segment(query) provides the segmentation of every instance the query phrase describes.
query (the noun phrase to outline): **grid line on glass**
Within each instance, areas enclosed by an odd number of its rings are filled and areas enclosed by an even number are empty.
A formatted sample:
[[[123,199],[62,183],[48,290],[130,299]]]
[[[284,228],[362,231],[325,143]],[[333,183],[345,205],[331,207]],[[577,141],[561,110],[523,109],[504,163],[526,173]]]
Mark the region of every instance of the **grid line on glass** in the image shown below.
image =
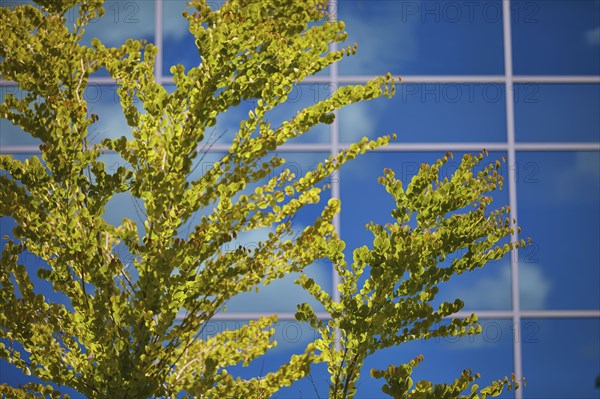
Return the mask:
[[[429,75],[425,76],[413,75],[400,75],[401,83],[477,83],[481,84],[490,83],[505,83],[505,77],[502,75]],[[600,84],[600,76],[576,76],[566,75],[556,76],[534,75],[515,75],[511,78],[513,83],[537,83],[560,84]],[[381,75],[370,75],[340,76],[338,75],[335,80],[338,84],[365,83],[380,76]],[[332,83],[331,72],[329,76],[310,76],[305,78],[301,84],[328,83]],[[114,79],[110,77],[93,76],[88,79],[89,84],[104,85],[113,85],[116,83]],[[156,76],[157,82],[164,84],[174,84],[172,76],[158,76],[158,68],[162,69],[162,62],[157,59]],[[0,86],[16,86],[14,82],[6,80],[0,80]],[[329,68],[337,70],[335,63]],[[163,51],[159,48],[159,52]]]
[[[584,319],[593,318],[600,318],[600,311],[590,310],[586,311],[576,310],[569,310],[559,311],[551,310],[547,311],[543,310],[536,310],[532,311],[520,311],[521,318],[536,319],[575,318],[580,318]],[[502,310],[498,311],[490,310],[484,310],[480,311],[474,310],[472,311],[461,311],[444,318],[449,319],[456,317],[467,317],[476,313],[480,319],[513,319],[513,310]],[[217,313],[212,317],[216,320],[249,320],[268,316],[273,314],[273,312],[229,312],[225,313]],[[277,312],[278,320],[295,320],[295,313],[291,312]],[[330,320],[330,315],[325,312],[316,312],[317,317],[323,320]],[[177,318],[182,319],[185,314],[179,314]]]
[[[511,25],[511,7],[510,0],[503,0],[503,15],[502,19],[503,25],[505,90],[507,142],[508,146],[507,151],[509,165],[516,165],[515,135],[514,91],[510,89],[514,86],[513,75],[512,44]],[[512,320],[514,325],[518,325],[521,321],[520,308],[520,299],[518,265],[518,248],[515,248],[511,256],[511,278]],[[517,217],[516,168],[509,168],[509,180],[508,184],[509,194],[510,216],[514,230],[511,236],[511,242],[518,242],[518,232],[516,231],[517,221]],[[517,380],[522,380],[522,349],[520,340],[513,340],[513,352],[514,372]],[[523,399],[522,390],[515,390],[515,399]]]
[[[335,156],[339,150],[339,139],[340,135],[339,128],[339,117],[338,110],[334,110],[335,117],[330,127],[331,146],[330,151],[331,156]],[[340,282],[340,278],[336,269],[332,264],[332,298],[334,302],[339,302],[340,298],[340,293],[338,287]],[[331,95],[339,83],[338,68],[338,63],[333,63],[330,67],[330,71]],[[340,199],[340,179],[332,179],[331,186],[331,197],[335,199]],[[333,23],[337,18],[337,0],[331,0],[328,5],[329,18]],[[339,237],[342,238],[341,225],[341,216],[338,212],[333,219],[334,228]],[[331,51],[337,51],[338,47],[336,42],[332,42],[330,46]]]
[[[509,147],[508,143],[488,142],[466,142],[462,143],[391,143],[386,146],[369,150],[369,152],[411,152],[438,151],[442,152],[451,151],[480,151],[483,149],[490,151],[507,151]],[[514,143],[514,147],[516,151],[600,151],[600,143],[570,142],[548,143],[538,142],[531,142],[529,143]],[[276,152],[316,152],[331,153],[331,145],[326,143],[315,143],[293,144],[294,143],[281,145]],[[38,145],[7,145],[0,147],[0,153],[41,153]],[[231,145],[225,144],[215,144],[210,147],[203,149],[200,147],[197,149],[210,153],[219,153],[229,151]],[[337,149],[346,149],[350,147],[351,143],[338,143]],[[106,154],[115,153],[114,151],[106,150]]]
[[[158,50],[155,61],[155,80],[161,84],[163,73],[163,0],[155,0],[155,42]]]

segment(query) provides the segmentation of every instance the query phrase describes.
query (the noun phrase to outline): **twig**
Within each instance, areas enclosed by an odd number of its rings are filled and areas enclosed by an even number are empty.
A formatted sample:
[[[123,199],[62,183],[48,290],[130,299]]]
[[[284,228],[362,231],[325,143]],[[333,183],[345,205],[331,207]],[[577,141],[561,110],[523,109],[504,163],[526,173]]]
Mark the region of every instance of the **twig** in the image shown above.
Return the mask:
[[[314,384],[314,380],[312,376],[312,375],[309,374],[308,378],[312,385],[317,396],[317,399],[321,399],[320,395],[319,394],[315,382]]]

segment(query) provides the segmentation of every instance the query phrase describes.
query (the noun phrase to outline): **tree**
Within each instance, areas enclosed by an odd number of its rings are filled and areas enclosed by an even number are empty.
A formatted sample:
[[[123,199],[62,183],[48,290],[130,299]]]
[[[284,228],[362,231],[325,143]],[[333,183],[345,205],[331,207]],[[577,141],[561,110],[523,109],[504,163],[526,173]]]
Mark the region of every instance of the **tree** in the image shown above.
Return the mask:
[[[191,1],[195,13],[185,14],[203,62],[187,71],[179,64],[171,68],[176,89],[172,94],[154,80],[155,45],[131,39],[119,48],[109,48],[96,38],[89,47],[81,43],[86,24],[103,15],[102,0],[35,0],[39,6],[2,7],[0,14],[0,73],[26,93],[21,99],[8,95],[0,106],[0,115],[41,141],[41,160],[35,156],[21,162],[8,155],[0,155],[0,215],[14,219],[13,237],[3,248],[0,273],[0,356],[25,372],[60,386],[70,387],[90,398],[197,397],[266,398],[310,373],[312,364],[325,362],[330,376],[329,398],[353,398],[365,358],[377,351],[413,340],[481,332],[475,316],[447,319],[463,307],[462,301],[431,306],[441,284],[458,274],[479,268],[525,242],[502,243],[514,231],[505,208],[489,210],[490,192],[502,186],[499,161],[477,169],[485,154],[465,155],[456,173],[441,180],[439,172],[451,153],[431,165],[424,165],[407,186],[388,169],[379,180],[395,201],[394,224],[368,226],[374,237],[372,245],[356,249],[349,265],[344,256],[345,243],[337,236],[332,222],[341,202],[331,199],[311,226],[292,237],[292,217],[302,208],[319,202],[324,180],[350,159],[389,142],[390,136],[358,142],[299,177],[289,170],[267,177],[284,161],[272,151],[320,123],[332,123],[334,111],[350,103],[394,95],[394,79],[388,74],[364,85],[341,87],[329,98],[307,108],[279,126],[273,128],[264,117],[284,102],[295,84],[355,51],[352,47],[330,52],[328,44],[345,40],[344,23],[325,19],[325,0],[230,0],[214,11],[202,0]],[[319,332],[319,338],[277,371],[249,380],[233,379],[226,367],[251,362],[272,347],[274,317],[260,318],[236,331],[226,331],[204,340],[198,334],[232,296],[264,286],[319,259],[330,259],[340,276],[340,301],[335,301],[306,274],[296,281],[323,305],[332,319],[320,320],[309,304],[299,304],[296,317]],[[478,376],[465,371],[449,386],[423,381],[413,385],[410,375],[422,357],[370,373],[385,380],[383,391],[395,398],[484,398],[519,385],[514,379],[499,380],[483,390],[472,384]],[[101,117],[89,112],[83,94],[90,76],[104,67],[116,81],[122,109],[133,136],[90,143],[88,130]],[[205,132],[223,111],[249,100],[256,100],[256,107],[241,124],[228,152],[197,180],[188,179]],[[147,219],[142,226],[126,218],[116,227],[102,219],[107,202],[117,194],[126,192],[143,201]],[[36,275],[65,297],[63,302],[41,296],[19,255],[27,251],[44,260]],[[7,397],[61,397],[53,386],[33,383],[20,387],[1,384],[0,392]],[[226,247],[239,233],[276,225],[275,233],[252,250]],[[109,173],[99,157],[110,150],[130,165]],[[182,236],[181,227],[201,210],[209,211],[188,235]],[[113,249],[124,244],[134,258],[131,270]],[[79,15],[73,27],[67,26],[65,14],[74,7]],[[444,268],[442,262],[460,249],[463,253]]]

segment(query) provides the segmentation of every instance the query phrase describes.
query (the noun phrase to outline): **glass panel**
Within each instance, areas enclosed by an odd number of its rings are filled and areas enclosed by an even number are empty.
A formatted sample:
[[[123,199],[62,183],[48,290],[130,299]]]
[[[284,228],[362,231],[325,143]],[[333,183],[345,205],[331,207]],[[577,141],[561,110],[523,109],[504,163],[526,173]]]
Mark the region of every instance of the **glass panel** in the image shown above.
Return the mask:
[[[600,141],[600,118],[597,113],[600,108],[600,85],[592,84],[532,84],[515,84],[515,121],[516,137],[518,141],[531,142],[535,141],[554,142],[595,142]]]
[[[114,195],[106,205],[104,214],[102,215],[104,220],[108,223],[114,226],[120,226],[123,222],[123,218],[131,219],[137,226],[141,238],[145,235],[145,231],[144,222],[146,218],[144,200],[133,197],[129,191]],[[122,159],[119,154],[113,153],[104,154],[99,158],[105,165],[105,169],[108,174],[114,174],[120,166],[127,169],[131,169],[131,165]]]
[[[413,380],[429,379],[436,383],[451,383],[464,369],[470,369],[481,374],[481,378],[477,382],[483,387],[493,381],[511,373],[513,369],[512,357],[513,327],[512,322],[508,320],[481,320],[482,334],[477,336],[453,337],[411,342],[398,347],[378,352],[368,358],[361,372],[362,376],[358,383],[357,399],[383,398],[385,395],[381,392],[382,380],[376,380],[369,376],[369,370],[373,368],[381,369],[390,364],[398,364],[406,362],[420,354],[424,354],[425,360],[413,373]],[[286,320],[276,323],[274,339],[278,342],[277,347],[267,352],[266,356],[259,358],[246,367],[237,366],[229,368],[230,374],[244,378],[261,377],[288,361],[290,356],[295,353],[302,353],[307,344],[319,337],[313,329],[302,323]],[[311,367],[310,377],[303,379],[289,387],[279,391],[277,397],[282,398],[326,398],[328,394],[328,374],[324,364]],[[210,336],[222,331],[241,327],[246,321],[229,321],[213,320],[208,323],[201,337]],[[502,394],[499,398],[514,398],[513,391]]]
[[[300,276],[300,273],[291,273],[280,279],[274,280],[267,286],[260,285],[260,290],[258,293],[254,292],[241,293],[228,301],[226,305],[226,312],[267,312],[271,313],[282,312],[295,312],[297,309],[296,305],[307,303],[317,312],[324,312],[324,307],[301,287],[293,282]],[[323,260],[318,260],[306,268],[304,272],[316,282],[324,290],[330,294],[332,293],[332,270],[330,262]],[[244,242],[244,246],[249,249],[256,248],[256,242]],[[266,238],[266,233],[259,238],[263,240]]]
[[[414,383],[424,379],[429,380],[437,384],[453,382],[463,370],[471,369],[474,373],[480,373],[481,377],[476,382],[482,389],[493,381],[508,375],[514,370],[512,345],[514,334],[513,325],[510,320],[481,320],[482,334],[476,336],[456,337],[448,337],[423,341],[419,340],[407,343],[396,348],[379,352],[367,359],[363,369],[359,384],[357,399],[383,398],[387,396],[381,392],[382,380],[375,380],[370,377],[369,370],[373,368],[384,369],[390,364],[398,365],[407,362],[420,354],[424,355],[424,362],[414,369],[412,377]],[[514,398],[514,391],[502,393],[498,398]],[[470,390],[466,390],[463,394],[470,394]]]
[[[155,32],[155,1],[129,0],[122,1],[106,0],[104,4],[105,13],[103,17],[90,23],[86,28],[84,38],[90,40],[95,37],[99,37],[106,46],[120,46],[129,38],[140,40],[144,39],[150,42],[155,42],[154,38]]]
[[[155,43],[155,1],[135,0],[105,0],[103,6],[106,13],[101,18],[93,20],[86,26],[81,45],[90,46],[92,38],[98,38],[108,47],[118,47],[125,43],[127,39],[144,40]],[[66,26],[72,30],[79,15],[77,6],[65,12]],[[2,6],[8,6],[28,4],[34,3],[28,0],[2,0]],[[105,77],[109,75],[104,67],[92,75],[92,77]],[[40,8],[39,4],[33,6]]]
[[[0,149],[6,146],[19,145],[25,145],[38,146],[42,143],[40,140],[23,131],[20,127],[12,124],[9,120],[0,117]],[[0,98],[3,103],[6,95],[10,94],[18,99],[22,99],[25,95],[25,92],[12,85],[10,86],[0,86]]]
[[[294,284],[294,280],[300,276],[295,273],[272,282],[268,287],[261,286],[261,291],[257,294],[253,292],[240,294],[227,302],[227,312],[295,312],[297,304],[304,302],[311,304],[316,311],[324,311],[323,306],[298,285]],[[298,176],[302,176],[308,171],[313,169],[319,161],[323,160],[326,156],[319,154],[291,153],[282,153],[278,156],[285,158],[286,162],[279,170],[287,168]],[[330,190],[325,190],[321,195],[321,203],[316,205],[308,205],[299,211],[293,219],[294,234],[300,233],[305,227],[312,225],[321,212],[331,195]],[[319,259],[304,271],[311,277],[327,292],[331,294],[332,288],[331,263],[324,259]],[[230,243],[232,248],[242,245],[250,249],[256,248],[259,241],[264,241],[268,238],[268,234],[275,231],[275,227],[271,227],[240,234],[235,242]],[[255,185],[247,187],[246,192],[253,190]]]
[[[195,42],[193,35],[188,31],[189,25],[187,20],[182,17],[183,10],[188,10],[191,14],[195,9],[191,7],[186,7],[187,0],[163,0],[163,23],[164,35],[163,58],[163,76],[171,76],[170,67],[177,64],[181,64],[188,70],[193,67],[198,66],[201,61]],[[214,0],[206,3],[214,10],[219,8],[223,2],[222,0]],[[319,72],[315,75],[323,76],[329,74],[329,67]]]
[[[97,114],[99,118],[97,122],[88,128],[88,140],[92,143],[99,143],[106,138],[117,138],[123,136],[129,139],[133,138],[132,133],[132,129],[127,123],[120,103],[120,99],[117,90],[117,86],[111,85],[103,85],[91,84],[85,91],[88,104],[88,114]],[[146,113],[143,109],[141,101],[136,98],[134,102],[141,113]]]
[[[56,301],[64,304],[68,304],[64,300],[66,297],[53,291],[50,283],[45,280],[40,279],[37,275],[38,269],[46,266],[46,262],[37,256],[28,251],[25,251],[18,256],[19,263],[25,265],[28,271],[36,292],[41,293],[46,296],[49,300]],[[14,239],[13,229],[16,225],[13,219],[8,217],[0,217],[0,232],[3,238],[1,240],[3,250],[8,241]],[[23,160],[30,157],[15,157],[15,159]],[[4,236],[8,236],[5,240]]]
[[[497,142],[506,140],[504,93],[504,85],[496,84],[401,84],[397,86],[398,93],[392,99],[382,98],[345,107],[340,112],[340,133],[342,142],[352,142],[360,140],[364,136],[373,137],[394,132],[398,135],[398,142]]]
[[[184,9],[193,13],[194,9],[186,6],[187,1],[181,0],[167,0],[163,2],[163,75],[170,76],[170,67],[177,64],[181,64],[185,67],[186,71],[200,63],[200,58],[197,47],[195,45],[193,35],[188,31],[189,25],[187,20],[183,18],[182,13]]]
[[[240,294],[229,300],[226,305],[229,312],[296,312],[296,304],[307,302],[313,306],[316,311],[323,311],[323,307],[299,285],[294,284],[294,280],[300,276],[296,273],[274,281],[266,287],[262,286],[259,293],[251,292]],[[140,235],[144,234],[144,227],[145,214],[143,201],[132,197],[128,192],[116,195],[109,201],[104,217],[106,221],[114,225],[120,225],[124,216],[131,219],[137,224]],[[282,153],[278,156],[286,160],[278,171],[289,169],[299,177],[313,169],[325,156],[321,154],[301,153]],[[308,205],[299,211],[293,221],[294,234],[298,234],[307,226],[313,224],[330,197],[330,190],[325,190],[321,196],[321,203],[317,205]],[[222,251],[230,251],[241,245],[250,250],[257,249],[259,241],[267,241],[269,232],[274,232],[274,227],[259,229],[239,234],[235,240],[223,245]],[[331,263],[320,258],[304,271],[317,282],[325,290],[330,293],[332,288]],[[207,153],[196,158],[193,165],[193,171],[187,181],[192,181],[198,179],[213,167],[214,163],[222,157],[222,153]],[[179,237],[187,238],[199,222],[201,216],[211,213],[214,203],[200,210],[179,229]],[[114,173],[119,166],[129,167],[117,154],[106,154],[103,160],[108,171]],[[279,172],[275,172],[258,183],[249,184],[244,191],[245,195],[252,192],[256,186],[264,183]],[[120,255],[128,256],[128,251],[124,248],[117,248]]]
[[[342,209],[341,218],[342,238],[347,242],[346,259],[351,262],[353,249],[366,245],[372,247],[373,235],[364,228],[370,220],[380,225],[393,221],[390,213],[395,207],[392,197],[376,182],[385,166],[395,171],[396,177],[402,180],[405,187],[423,162],[432,163],[444,154],[438,153],[370,153],[362,156],[345,166],[341,173],[341,189]],[[499,261],[491,263],[481,269],[458,276],[440,285],[440,292],[436,298],[435,304],[445,301],[454,301],[457,297],[465,301],[465,310],[507,310],[511,308],[510,273],[510,259],[507,257]],[[450,177],[459,165],[462,154],[456,153],[440,172],[440,177]],[[495,208],[508,204],[508,189],[493,193],[494,201],[492,205]],[[501,158],[505,154],[492,152],[489,157],[489,161]],[[459,251],[446,258],[445,265],[461,255]],[[500,171],[506,176],[506,167]]]
[[[442,74],[503,74],[502,3],[498,0],[483,2],[401,1],[380,0],[376,1],[349,1],[341,0],[338,4],[338,18],[346,23],[348,34],[347,44],[358,43],[358,53],[352,58],[343,60],[340,66],[340,73],[346,75],[395,73],[413,75]]]
[[[99,143],[106,138],[116,138],[122,136],[132,139],[131,129],[127,124],[120,103],[120,99],[117,93],[117,86],[111,85],[102,85],[92,83],[87,86],[84,92],[84,98],[87,102],[88,115],[95,114],[99,116],[98,121],[94,124],[90,125],[88,129],[88,139],[92,144]],[[7,120],[2,118],[0,121],[0,146],[15,145],[39,145],[41,141],[27,133]],[[24,92],[15,86],[2,86],[0,89],[2,100],[6,94],[11,94],[18,98],[24,97]],[[140,111],[144,112],[140,101],[136,99],[135,103]]]
[[[8,363],[5,359],[0,359],[0,384],[6,384],[12,387],[17,387],[29,383],[36,383],[44,385],[42,386],[50,385],[57,391],[64,395],[70,395],[71,398],[81,398],[82,396],[74,389],[63,386],[59,386],[54,383],[48,382],[34,376],[28,375],[24,373],[12,363]],[[9,348],[10,342],[1,338],[0,342],[4,343]],[[28,357],[24,357],[24,361],[28,359]]]
[[[88,138],[91,143],[99,143],[106,138],[116,138],[122,136],[132,139],[131,129],[128,125],[124,116],[117,91],[117,86],[95,84],[91,83],[84,91],[84,97],[87,101],[88,113],[99,115],[99,121],[90,126]],[[272,111],[268,112],[265,119],[270,122],[273,129],[278,128],[282,122],[293,118],[299,111],[325,99],[329,96],[330,84],[314,84],[296,85],[290,93],[287,101]],[[208,147],[214,144],[230,143],[239,128],[240,121],[248,119],[248,112],[256,107],[256,101],[248,101],[230,109],[218,117],[216,126],[206,129],[204,142]],[[17,145],[39,145],[41,142],[7,120],[2,118],[0,122],[0,146]],[[301,136],[290,140],[289,143],[328,143],[330,139],[330,125],[320,124]],[[11,94],[21,99],[24,93],[15,86],[0,86],[0,97],[3,101],[5,94]],[[141,101],[136,98],[135,103],[140,112],[144,113]],[[167,90],[173,92],[174,86],[167,86]]]
[[[329,96],[330,84],[301,84],[296,86],[290,91],[287,101],[281,104],[274,109],[266,113],[265,117],[265,121],[271,124],[271,128],[275,130],[280,127],[283,122],[290,120],[295,117],[298,112],[319,102],[326,99]],[[248,119],[248,112],[254,110],[256,106],[256,100],[245,100],[240,105],[230,108],[217,116],[217,122],[215,126],[206,130],[205,137],[205,141],[212,143],[231,143],[240,127],[240,122]],[[289,140],[288,143],[325,143],[330,141],[330,130],[329,125],[321,123],[312,128],[307,132],[300,136]]]
[[[282,122],[290,120],[295,117],[298,112],[329,98],[336,85],[332,83],[308,83],[294,86],[288,96],[288,100],[271,111],[267,113],[266,120],[270,122],[272,128],[276,128],[280,126]],[[290,140],[289,143],[330,143],[330,125],[320,123],[301,136]]]
[[[569,319],[565,320],[555,319],[526,319],[522,321],[521,333],[523,360],[523,374],[526,379],[527,386],[523,390],[524,398],[533,399],[585,399],[598,398],[598,380],[600,373],[600,319]]]
[[[530,75],[596,75],[600,73],[600,58],[597,54],[600,50],[600,1],[594,0],[560,0],[548,1],[512,0],[511,4],[512,34],[512,43],[515,74]]]
[[[145,40],[150,43],[156,43],[155,38],[155,1],[135,0],[106,0],[103,5],[105,12],[104,16],[98,19],[91,21],[85,28],[85,32],[83,36],[82,44],[86,45],[90,45],[93,38],[98,38],[108,47],[118,47],[124,44],[128,39]],[[106,77],[110,75],[105,68],[102,68],[92,75],[95,77]],[[78,15],[76,10],[71,10],[69,14],[71,16],[69,22],[74,22]]]
[[[280,367],[289,362],[291,356],[295,354],[302,354],[307,345],[320,337],[307,323],[300,323],[294,320],[281,320],[274,324],[275,332],[272,339],[277,342],[277,346],[267,351],[265,355],[258,358],[245,367],[237,365],[227,369],[234,378],[240,377],[246,379],[264,377],[267,373],[276,371]],[[329,379],[325,363],[312,365],[310,376],[299,380],[289,387],[285,387],[278,391],[273,397],[284,399],[296,399],[301,398],[308,399],[327,398]],[[202,336],[204,338],[229,329],[238,329],[248,321],[229,321],[213,320],[208,322]]]
[[[600,152],[550,152],[538,153],[524,152],[517,154],[518,222],[522,229],[521,237],[532,237],[533,245],[519,251],[520,261],[520,282],[521,308],[526,309],[600,309],[600,269],[600,250],[598,246],[600,239],[600,210],[598,206],[600,199]]]
[[[89,139],[92,144],[99,143],[106,138],[116,138],[122,136],[132,139],[131,129],[128,125],[124,116],[117,91],[117,86],[96,84],[92,83],[84,90],[84,97],[87,101],[88,113],[99,115],[99,121],[89,127]],[[284,121],[292,119],[299,111],[327,98],[332,87],[330,84],[303,84],[295,86],[290,93],[287,101],[268,113],[265,118],[275,130]],[[230,143],[235,134],[239,129],[239,122],[248,118],[248,111],[253,110],[256,105],[256,101],[246,101],[237,107],[233,107],[218,117],[216,126],[207,129],[205,135],[205,142],[208,146],[218,143]],[[15,145],[39,145],[41,141],[32,137],[5,119],[0,119],[0,146]],[[320,124],[298,138],[291,139],[288,143],[327,143],[330,139],[330,129],[328,125]],[[0,86],[0,95],[3,101],[5,95],[11,94],[20,99],[25,94],[15,86]],[[140,112],[145,113],[141,101],[136,98],[135,103]],[[169,85],[166,90],[172,92],[175,86]]]

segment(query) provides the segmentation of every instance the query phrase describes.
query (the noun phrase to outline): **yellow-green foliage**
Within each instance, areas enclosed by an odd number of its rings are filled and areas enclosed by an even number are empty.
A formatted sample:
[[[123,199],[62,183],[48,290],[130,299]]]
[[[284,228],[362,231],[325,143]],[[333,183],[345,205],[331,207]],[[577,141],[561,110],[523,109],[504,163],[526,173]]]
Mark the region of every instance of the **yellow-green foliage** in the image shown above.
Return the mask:
[[[370,225],[374,243],[354,251],[352,264],[347,266],[332,221],[341,204],[331,199],[316,222],[291,239],[291,219],[300,208],[320,201],[321,183],[343,164],[370,149],[388,144],[389,136],[358,142],[299,177],[286,169],[249,193],[245,188],[266,178],[285,161],[271,152],[320,123],[331,123],[335,110],[352,103],[394,94],[394,79],[389,75],[358,86],[341,87],[329,98],[300,111],[295,117],[273,128],[264,115],[284,102],[295,84],[353,52],[352,47],[330,52],[328,43],[345,41],[344,23],[326,21],[324,0],[232,0],[212,11],[204,0],[190,2],[197,11],[186,16],[203,62],[186,72],[180,64],[171,68],[176,89],[171,93],[154,80],[156,46],[132,39],[114,49],[95,39],[90,47],[81,44],[86,24],[104,14],[101,0],[37,0],[38,6],[3,7],[0,11],[0,73],[26,93],[21,100],[9,94],[0,106],[0,115],[40,140],[43,163],[35,156],[23,162],[0,155],[0,215],[15,220],[14,238],[2,250],[0,281],[0,356],[27,374],[73,389],[90,398],[198,397],[266,398],[310,373],[311,363],[326,362],[331,376],[330,398],[352,398],[363,362],[373,352],[411,340],[479,332],[476,316],[442,322],[462,307],[461,301],[430,306],[441,282],[501,257],[518,244],[496,244],[512,232],[506,209],[488,211],[488,193],[502,184],[495,165],[473,172],[482,156],[466,156],[453,177],[440,181],[437,174],[447,157],[430,166],[425,165],[407,186],[387,170],[380,181],[396,202],[394,225]],[[197,334],[230,298],[287,275],[323,258],[331,259],[341,277],[340,302],[336,302],[305,274],[297,282],[324,305],[332,320],[319,320],[309,304],[298,305],[297,319],[308,322],[321,336],[278,370],[258,379],[234,379],[224,368],[240,363],[247,364],[271,349],[275,316],[258,320],[238,330],[203,339]],[[121,105],[133,138],[106,139],[100,144],[89,143],[89,129],[101,116],[89,113],[83,94],[91,74],[105,67],[117,83]],[[192,165],[207,128],[214,125],[217,115],[247,99],[256,99],[256,107],[241,124],[228,153],[200,178],[190,180]],[[413,389],[409,374],[419,361],[371,373],[388,381],[383,390],[395,398],[455,398],[475,380],[466,372],[449,387],[420,382]],[[101,217],[110,198],[125,191],[144,202],[146,218],[143,228],[127,217],[116,228]],[[38,293],[18,255],[26,250],[45,261],[37,275],[66,297],[68,305],[53,302]],[[275,232],[253,249],[222,250],[238,233],[275,225]],[[0,385],[2,397],[61,397],[52,387],[38,384],[15,387]],[[109,173],[99,157],[108,150],[117,153],[129,166]],[[185,238],[177,238],[177,230],[201,210],[210,211]],[[125,245],[134,258],[135,276],[131,275],[113,248]],[[483,398],[513,385],[507,380],[464,397]],[[446,256],[462,249],[467,251],[447,268],[438,267]],[[80,17],[69,27],[65,14],[75,6]],[[360,286],[357,280],[366,269],[370,277]]]

